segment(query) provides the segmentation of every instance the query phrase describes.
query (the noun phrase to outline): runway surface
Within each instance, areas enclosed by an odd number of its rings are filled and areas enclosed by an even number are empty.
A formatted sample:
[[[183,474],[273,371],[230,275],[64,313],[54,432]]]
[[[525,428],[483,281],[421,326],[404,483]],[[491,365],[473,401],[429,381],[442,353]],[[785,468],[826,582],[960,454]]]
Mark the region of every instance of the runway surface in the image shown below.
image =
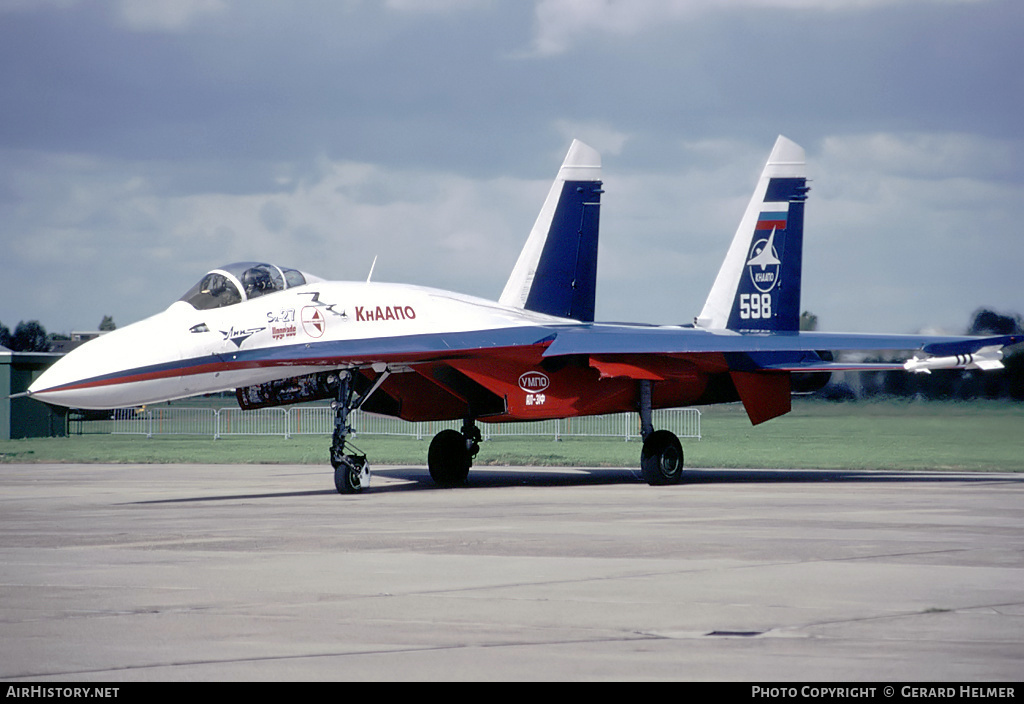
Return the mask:
[[[156,680],[568,680],[635,679],[781,681],[1020,681],[1024,659],[1024,475],[690,470],[687,484],[650,488],[633,471],[474,467],[468,488],[437,489],[422,468],[376,468],[370,491],[358,496],[337,495],[328,469],[306,466],[0,465],[0,680],[113,681]]]

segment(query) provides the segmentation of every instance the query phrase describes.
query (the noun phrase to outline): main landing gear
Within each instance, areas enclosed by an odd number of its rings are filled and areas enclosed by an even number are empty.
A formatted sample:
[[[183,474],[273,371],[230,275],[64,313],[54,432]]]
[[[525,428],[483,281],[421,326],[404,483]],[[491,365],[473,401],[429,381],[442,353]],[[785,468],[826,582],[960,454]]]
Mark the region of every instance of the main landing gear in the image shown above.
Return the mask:
[[[367,457],[347,440],[353,429],[349,424],[350,414],[361,406],[366,399],[379,387],[390,373],[386,368],[379,376],[371,388],[361,395],[356,394],[354,383],[355,374],[351,369],[338,372],[336,399],[331,405],[335,411],[335,417],[330,456],[337,492],[344,494],[358,493],[369,486],[370,472]],[[441,486],[452,486],[462,484],[466,481],[473,460],[479,451],[482,434],[472,418],[466,418],[461,431],[446,429],[437,434],[430,444],[428,452],[428,465],[431,477]]]
[[[391,372],[384,370],[370,389],[360,396],[356,394],[354,387],[354,373],[350,370],[339,372],[336,401],[332,405],[335,411],[335,423],[330,454],[337,492],[344,494],[358,493],[369,486],[370,473],[367,457],[347,441],[352,429],[348,422],[351,412],[357,409],[383,382]],[[667,430],[654,430],[652,420],[652,383],[642,379],[639,383],[640,400],[638,405],[643,443],[641,454],[641,476],[649,485],[671,485],[681,482],[684,463],[683,451],[678,436]],[[465,420],[461,430],[447,429],[440,432],[432,439],[428,451],[428,468],[432,479],[441,486],[457,486],[465,483],[474,459],[479,452],[482,436],[472,417]]]
[[[680,483],[682,477],[684,456],[678,436],[668,430],[653,430],[651,382],[643,379],[640,383],[640,402],[639,407],[643,445],[641,453],[641,476],[650,485],[667,485]]]
[[[479,429],[471,418],[467,418],[460,432],[449,428],[436,434],[431,442],[428,451],[428,467],[431,476],[436,483],[443,486],[453,486],[465,483],[473,460],[479,451],[482,437]]]

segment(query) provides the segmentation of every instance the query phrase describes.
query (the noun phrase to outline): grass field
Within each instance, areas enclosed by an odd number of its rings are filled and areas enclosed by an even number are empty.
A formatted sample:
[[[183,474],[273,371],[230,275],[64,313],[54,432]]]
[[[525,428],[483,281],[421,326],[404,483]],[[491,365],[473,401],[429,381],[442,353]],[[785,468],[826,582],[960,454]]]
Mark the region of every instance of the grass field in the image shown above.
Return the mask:
[[[1024,404],[998,403],[885,402],[833,403],[798,399],[791,414],[753,428],[738,404],[703,408],[702,440],[683,440],[687,466],[725,469],[729,467],[994,471],[1024,472]],[[326,465],[329,441],[327,436],[271,437],[244,437],[160,436],[149,439],[142,436],[83,435],[65,438],[0,441],[0,462],[153,463],[277,463]],[[498,439],[484,443],[476,464],[570,466],[637,466],[641,443],[609,439],[568,439],[557,442],[547,439]],[[355,439],[356,445],[369,456],[371,464],[425,464],[428,440],[366,436]]]

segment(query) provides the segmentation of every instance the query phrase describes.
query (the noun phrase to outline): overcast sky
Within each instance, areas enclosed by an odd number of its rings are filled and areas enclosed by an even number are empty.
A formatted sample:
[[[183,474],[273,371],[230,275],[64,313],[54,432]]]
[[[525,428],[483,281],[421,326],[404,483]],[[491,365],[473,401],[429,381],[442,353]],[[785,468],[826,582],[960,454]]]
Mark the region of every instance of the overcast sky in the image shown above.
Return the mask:
[[[165,309],[212,267],[239,260],[269,260],[333,279],[365,279],[375,256],[374,280],[438,286],[496,300],[573,137],[601,151],[604,176],[597,319],[690,323],[701,307],[777,134],[804,146],[813,189],[807,207],[802,307],[818,314],[822,330],[911,332],[931,327],[961,333],[977,307],[1024,314],[1024,1],[1009,0],[0,0],[0,321],[12,330],[19,320],[39,320],[50,333],[95,329],[105,314],[121,326]]]

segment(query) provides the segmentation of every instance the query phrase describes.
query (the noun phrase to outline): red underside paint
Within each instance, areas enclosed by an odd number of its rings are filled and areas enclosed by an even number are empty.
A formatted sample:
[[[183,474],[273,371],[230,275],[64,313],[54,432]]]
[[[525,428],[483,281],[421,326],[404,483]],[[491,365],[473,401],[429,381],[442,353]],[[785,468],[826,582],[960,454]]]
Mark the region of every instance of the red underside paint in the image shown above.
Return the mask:
[[[791,411],[791,394],[789,373],[740,372],[730,372],[731,377],[750,420],[754,426]]]

